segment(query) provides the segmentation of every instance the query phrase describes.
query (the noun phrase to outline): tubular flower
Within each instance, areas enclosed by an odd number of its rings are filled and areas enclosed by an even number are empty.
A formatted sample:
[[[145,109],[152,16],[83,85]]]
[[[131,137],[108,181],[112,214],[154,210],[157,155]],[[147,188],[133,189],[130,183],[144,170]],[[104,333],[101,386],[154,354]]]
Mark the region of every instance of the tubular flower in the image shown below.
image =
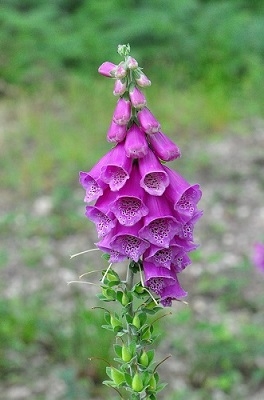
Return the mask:
[[[148,136],[148,139],[151,147],[157,157],[164,161],[171,161],[181,156],[180,150],[178,146],[173,142],[165,135],[161,132],[157,132],[157,133]]]
[[[127,157],[130,157],[135,159],[142,158],[148,153],[148,144],[145,135],[135,123],[134,122],[127,132],[125,144],[125,150]]]
[[[189,254],[199,246],[194,243],[193,233],[195,225],[203,213],[197,207],[202,195],[199,184],[190,184],[177,172],[163,164],[180,157],[180,149],[160,129],[160,123],[146,106],[146,99],[140,88],[150,86],[150,80],[142,72],[136,60],[129,55],[129,49],[125,46],[119,46],[120,53],[126,59],[117,65],[110,62],[103,63],[98,70],[101,75],[115,79],[113,95],[119,96],[107,134],[107,140],[115,146],[104,155],[89,172],[80,171],[79,180],[85,191],[85,202],[95,202],[86,206],[85,215],[95,224],[99,240],[95,245],[102,251],[108,254],[110,263],[118,263],[127,259],[133,260],[144,272],[144,283],[159,299],[162,306],[171,306],[173,300],[179,300],[187,295],[180,285],[178,276],[191,262]],[[261,258],[258,250],[256,260]]]
[[[144,132],[148,134],[152,134],[158,132],[160,128],[160,124],[155,117],[147,107],[144,107],[143,109],[138,112],[137,117],[142,128]]]
[[[147,103],[144,94],[134,85],[130,87],[129,91],[129,95],[132,106],[136,109],[141,109],[146,106]]]
[[[129,100],[125,100],[127,99],[121,97],[118,101],[113,115],[113,120],[116,124],[121,125],[127,125],[130,120],[131,116],[131,104]]]

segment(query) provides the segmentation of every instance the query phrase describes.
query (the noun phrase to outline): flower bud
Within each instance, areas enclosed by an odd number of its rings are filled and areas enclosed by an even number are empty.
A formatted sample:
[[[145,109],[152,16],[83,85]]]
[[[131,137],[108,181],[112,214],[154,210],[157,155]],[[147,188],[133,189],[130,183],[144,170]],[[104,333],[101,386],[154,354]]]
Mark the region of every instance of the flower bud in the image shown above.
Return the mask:
[[[136,328],[140,329],[141,325],[140,319],[138,315],[139,314],[136,314],[133,319],[132,323]]]
[[[133,378],[132,381],[132,389],[136,392],[140,392],[142,391],[144,386],[143,385],[142,379],[139,373],[136,373]]]
[[[113,119],[116,124],[121,125],[125,125],[129,122],[131,115],[131,105],[130,101],[123,98],[120,98],[117,103],[113,116]]]
[[[137,117],[142,128],[146,133],[150,134],[158,132],[160,128],[160,124],[156,119],[154,116],[146,106],[145,108],[144,108],[138,112]]]
[[[114,142],[118,143],[123,141],[125,139],[126,135],[126,125],[119,125],[112,121],[108,130],[107,135],[107,140],[110,142]]]
[[[119,320],[116,318],[111,314],[110,321],[110,323],[113,329],[121,327],[119,328],[123,327],[122,326]]]
[[[177,158],[181,155],[179,147],[173,142],[165,135],[161,132],[157,132],[157,133],[150,135],[149,136],[149,141],[152,148],[157,157],[164,161],[171,161]]]
[[[114,77],[115,75],[115,71],[117,67],[116,65],[110,62],[106,61],[98,68],[98,72],[102,75],[108,77]]]
[[[118,79],[116,79],[114,87],[113,94],[116,96],[122,96],[125,92],[127,88],[126,82],[122,82],[122,80]]]
[[[122,360],[125,362],[129,362],[131,360],[132,356],[132,354],[130,350],[127,346],[123,345],[122,350]]]
[[[121,300],[121,304],[124,306],[127,306],[129,303],[130,302],[129,299],[128,295],[124,292],[123,292]]]
[[[150,86],[151,84],[151,82],[147,77],[141,70],[137,69],[136,71],[135,69],[135,79],[137,84],[142,87]]]
[[[115,77],[119,79],[121,79],[125,77],[127,73],[127,70],[126,66],[124,62],[121,62],[117,67],[115,71]]]
[[[129,56],[127,62],[127,67],[130,69],[136,69],[138,67],[138,63],[133,57]]]
[[[116,385],[120,385],[125,380],[124,378],[124,374],[120,371],[117,369],[112,367],[111,370],[111,377],[114,382]]]
[[[140,109],[146,106],[147,103],[144,94],[135,86],[129,89],[129,96],[133,107],[137,109]]]
[[[147,367],[149,365],[149,361],[147,353],[144,350],[139,359],[139,363],[145,367]]]
[[[154,375],[153,374],[149,382],[149,390],[154,391],[152,392],[156,391],[157,383]]]

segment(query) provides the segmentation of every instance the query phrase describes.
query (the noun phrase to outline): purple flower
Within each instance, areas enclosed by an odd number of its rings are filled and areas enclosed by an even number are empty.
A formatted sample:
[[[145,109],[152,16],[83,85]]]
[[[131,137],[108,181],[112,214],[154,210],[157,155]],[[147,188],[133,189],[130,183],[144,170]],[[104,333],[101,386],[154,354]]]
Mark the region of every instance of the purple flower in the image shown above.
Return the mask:
[[[131,105],[130,101],[123,98],[119,98],[113,115],[113,120],[116,124],[121,125],[127,125],[128,121],[129,122],[131,115]]]
[[[119,142],[108,154],[108,162],[104,164],[101,168],[100,178],[103,182],[107,183],[112,191],[117,191],[121,189],[129,178],[130,173],[132,168],[132,160],[125,155],[124,144]]]
[[[173,171],[164,165],[163,167],[169,178],[170,184],[166,190],[166,195],[174,204],[174,208],[177,212],[183,221],[188,221],[193,216],[197,209],[197,204],[200,199],[202,194],[198,184],[190,185],[180,174],[175,171]]]
[[[86,206],[86,211],[85,215],[93,222],[94,222],[97,230],[98,236],[99,238],[103,237],[108,234],[115,225],[116,221],[113,215],[109,214],[108,215],[102,212],[98,207],[94,206]]]
[[[118,253],[122,254],[136,262],[137,262],[142,255],[149,246],[149,243],[145,240],[139,237],[138,233],[139,229],[142,225],[139,223],[129,227],[119,224],[117,224],[113,231],[106,237],[109,241],[109,247],[114,250],[118,251]]]
[[[106,184],[99,179],[100,173],[101,172],[97,170],[97,166],[96,166],[92,168],[90,172],[85,172],[81,171],[79,174],[79,181],[81,185],[82,185],[86,192],[85,196],[84,201],[89,203],[90,202],[97,199],[103,194],[103,191],[106,186]]]
[[[171,161],[181,156],[180,150],[178,146],[174,143],[165,135],[161,132],[157,132],[157,133],[149,135],[148,139],[152,149],[158,158],[159,157],[161,160],[166,161]]]
[[[107,140],[110,142],[114,142],[116,143],[121,142],[125,139],[126,135],[127,129],[126,125],[119,125],[112,121],[108,130],[107,135]]]
[[[259,271],[264,272],[264,244],[260,243],[255,243],[253,249],[253,253],[252,260],[254,264]]]
[[[176,254],[175,251],[177,252],[175,247],[169,246],[171,247],[165,248],[161,248],[154,245],[151,245],[147,250],[144,255],[144,260],[152,263],[153,264],[157,267],[161,266],[162,267],[166,268],[170,268],[171,265],[174,259]]]
[[[118,195],[115,200],[110,205],[110,200],[108,203],[112,212],[118,220],[120,224],[124,225],[129,226],[135,225],[140,219],[148,214],[148,209],[144,203],[144,193],[143,189],[139,186],[137,187],[139,181],[139,175],[138,170],[136,165],[134,165],[131,173],[130,178],[123,187],[118,191]],[[136,186],[138,190],[134,190]]]
[[[165,286],[160,293],[161,303],[164,307],[167,307],[172,305],[172,300],[178,300],[182,298],[183,297],[187,296],[188,293],[181,287],[176,274],[175,277],[175,282],[173,285]]]
[[[118,66],[112,63],[107,61],[108,62],[104,62],[98,69],[98,72],[102,75],[108,77],[115,77],[115,71],[117,67]]]
[[[154,196],[148,196],[146,203],[149,209],[149,213],[144,219],[144,225],[139,232],[139,236],[147,240],[151,243],[159,247],[164,247],[168,248],[172,238],[181,231],[181,225],[176,219],[173,215],[172,211],[169,205],[166,201],[167,200],[160,197]]]
[[[113,93],[116,96],[121,96],[125,93],[127,88],[126,81],[124,81],[119,79],[118,78],[115,82]]]
[[[158,267],[153,264],[150,262],[144,261],[143,263],[143,267],[145,280],[144,284],[148,287],[155,293],[158,295],[161,295],[162,291],[168,286],[174,285],[176,281],[176,277],[175,276],[170,269],[162,267]]]
[[[151,134],[158,132],[160,129],[160,124],[156,119],[154,116],[147,107],[145,107],[137,113],[137,117],[140,124],[144,132]]]
[[[197,211],[190,220],[183,225],[182,228],[181,232],[177,235],[179,235],[179,238],[184,239],[188,241],[193,241],[193,232],[194,226],[197,221],[203,214],[203,212],[201,211]]]
[[[147,103],[144,94],[135,86],[131,86],[129,89],[129,95],[132,106],[137,109],[141,109],[146,106]]]
[[[150,149],[147,154],[140,160],[139,164],[140,176],[141,174],[140,186],[147,192],[151,195],[157,196],[161,196],[164,192],[166,188],[169,184],[169,178],[163,167],[157,158]]]
[[[109,262],[112,263],[118,263],[123,261],[127,259],[127,256],[118,252],[118,251],[112,249],[107,238],[107,235],[100,240],[100,242],[96,243],[96,245],[99,249],[105,253],[109,254],[110,257]]]
[[[135,123],[134,122],[127,132],[125,144],[125,150],[127,157],[136,158],[141,158],[145,156],[148,152],[148,143],[147,143],[145,135]]]

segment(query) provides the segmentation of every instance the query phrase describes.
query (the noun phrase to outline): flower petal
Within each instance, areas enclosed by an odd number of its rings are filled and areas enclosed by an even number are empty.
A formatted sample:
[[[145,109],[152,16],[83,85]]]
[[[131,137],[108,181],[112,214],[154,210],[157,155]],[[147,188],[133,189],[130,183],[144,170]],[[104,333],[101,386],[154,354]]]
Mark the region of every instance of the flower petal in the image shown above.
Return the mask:
[[[152,195],[157,196],[161,196],[164,192],[166,188],[169,184],[169,178],[165,170],[151,150],[149,150],[147,154],[140,160],[139,164],[140,176],[141,174],[140,186],[144,188],[145,191]]]
[[[127,132],[125,144],[125,149],[127,157],[136,158],[141,158],[145,156],[148,152],[148,143],[147,143],[145,135],[135,123],[134,122]]]
[[[179,147],[164,134],[161,132],[157,132],[157,133],[149,135],[148,140],[149,138],[150,145],[157,157],[164,161],[171,161],[181,156],[181,155]]]
[[[144,132],[151,134],[158,132],[160,129],[160,124],[151,112],[147,107],[144,107],[142,110],[138,111],[137,116],[139,122]]]

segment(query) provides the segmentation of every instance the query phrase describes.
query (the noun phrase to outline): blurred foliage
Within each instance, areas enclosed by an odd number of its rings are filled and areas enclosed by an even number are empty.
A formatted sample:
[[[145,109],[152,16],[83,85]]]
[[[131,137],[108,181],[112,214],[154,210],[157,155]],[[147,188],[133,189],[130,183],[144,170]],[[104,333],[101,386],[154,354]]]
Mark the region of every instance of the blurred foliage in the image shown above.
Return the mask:
[[[262,67],[264,56],[264,4],[262,0],[172,0],[105,0],[101,2],[93,0],[12,0],[2,0],[0,7],[0,50],[1,54],[0,75],[7,82],[32,83],[44,78],[59,79],[61,71],[67,70],[92,74],[97,70],[98,65],[107,59],[119,62],[118,56],[113,57],[113,50],[121,43],[131,43],[133,54],[145,68],[153,67],[160,78],[164,79],[164,68],[172,71],[176,83],[186,84],[198,79],[205,79],[209,85],[217,81],[234,83],[253,73],[256,67]]]

